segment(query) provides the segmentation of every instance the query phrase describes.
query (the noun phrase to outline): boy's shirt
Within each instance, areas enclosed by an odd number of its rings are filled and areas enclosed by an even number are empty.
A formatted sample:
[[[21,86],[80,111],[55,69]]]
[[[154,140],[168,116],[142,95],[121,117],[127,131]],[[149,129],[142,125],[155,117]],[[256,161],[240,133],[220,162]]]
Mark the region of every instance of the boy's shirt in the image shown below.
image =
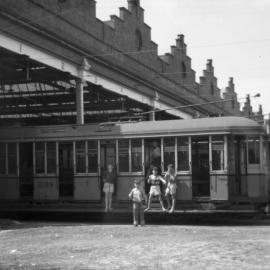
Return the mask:
[[[140,203],[144,200],[145,200],[144,192],[138,188],[133,188],[129,195],[129,196],[133,201],[134,202]]]

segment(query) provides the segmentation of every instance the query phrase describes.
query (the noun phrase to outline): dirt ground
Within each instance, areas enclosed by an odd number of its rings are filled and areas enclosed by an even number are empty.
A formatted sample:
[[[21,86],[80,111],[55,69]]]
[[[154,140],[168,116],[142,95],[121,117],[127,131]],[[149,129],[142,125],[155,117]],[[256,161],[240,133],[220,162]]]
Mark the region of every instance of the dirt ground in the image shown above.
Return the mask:
[[[270,226],[172,226],[168,225],[156,226],[134,227],[130,225],[102,225],[58,223],[23,223],[13,222],[8,224],[2,222],[0,229],[0,269],[21,269],[25,270],[38,269],[83,269],[103,270],[108,269],[169,269],[202,269],[223,269],[243,269],[247,270],[270,269]]]

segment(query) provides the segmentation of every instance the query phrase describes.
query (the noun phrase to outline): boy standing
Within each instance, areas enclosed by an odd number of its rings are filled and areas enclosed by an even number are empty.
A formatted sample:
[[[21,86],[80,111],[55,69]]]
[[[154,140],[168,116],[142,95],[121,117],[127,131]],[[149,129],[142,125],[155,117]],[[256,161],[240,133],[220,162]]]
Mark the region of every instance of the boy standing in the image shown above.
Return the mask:
[[[134,183],[134,187],[131,191],[129,195],[129,197],[133,202],[133,222],[134,226],[138,226],[140,222],[141,227],[145,225],[144,212],[143,205],[143,201],[147,202],[146,201],[147,199],[145,194],[143,190],[140,188],[140,184],[136,181]]]

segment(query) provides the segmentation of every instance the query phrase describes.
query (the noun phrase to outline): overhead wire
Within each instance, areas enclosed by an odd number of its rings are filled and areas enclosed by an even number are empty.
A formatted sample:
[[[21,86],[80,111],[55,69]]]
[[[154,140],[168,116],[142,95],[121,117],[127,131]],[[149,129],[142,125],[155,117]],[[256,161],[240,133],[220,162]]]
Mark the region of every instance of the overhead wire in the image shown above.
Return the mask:
[[[193,107],[197,107],[207,105],[213,104],[222,103],[230,101],[236,101],[236,99],[234,98],[230,99],[228,99],[212,101],[202,103],[198,103],[194,104],[184,105],[172,107],[165,109],[158,109],[152,110],[145,112],[138,113],[137,115],[144,115],[159,112],[168,111],[178,109],[188,108]],[[254,98],[258,97],[258,94],[253,96],[250,98]],[[245,99],[247,97],[243,97],[238,99],[239,100]]]

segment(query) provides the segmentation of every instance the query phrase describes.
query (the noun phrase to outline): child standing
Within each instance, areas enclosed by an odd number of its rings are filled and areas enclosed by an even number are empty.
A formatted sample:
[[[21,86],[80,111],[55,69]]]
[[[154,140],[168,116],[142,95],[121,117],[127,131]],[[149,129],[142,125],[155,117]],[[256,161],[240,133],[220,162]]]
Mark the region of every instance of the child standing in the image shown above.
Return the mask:
[[[175,171],[172,164],[168,165],[168,170],[165,175],[165,179],[167,183],[167,187],[165,193],[166,199],[167,197],[168,207],[169,213],[173,213],[175,208],[175,201],[176,203],[175,196],[177,187],[176,182],[176,176]],[[170,202],[170,195],[171,197],[172,201],[172,205]]]
[[[150,189],[148,203],[148,207],[144,210],[147,211],[151,209],[151,205],[152,199],[154,196],[158,196],[163,212],[167,210],[164,207],[164,205],[161,197],[160,182],[161,182],[166,185],[166,181],[158,174],[158,168],[156,167],[154,167],[151,174],[148,179],[148,183],[151,185]]]
[[[140,184],[139,182],[135,181],[134,183],[134,187],[131,191],[129,195],[129,197],[133,202],[133,222],[134,226],[138,226],[139,222],[141,226],[144,226],[145,224],[144,214],[143,205],[143,201],[147,202],[146,201],[147,199],[144,191],[141,189]]]
[[[112,211],[112,195],[114,192],[115,185],[116,179],[116,175],[114,171],[114,167],[110,164],[109,164],[103,176],[103,182],[104,184],[103,191],[105,194],[105,212]]]

